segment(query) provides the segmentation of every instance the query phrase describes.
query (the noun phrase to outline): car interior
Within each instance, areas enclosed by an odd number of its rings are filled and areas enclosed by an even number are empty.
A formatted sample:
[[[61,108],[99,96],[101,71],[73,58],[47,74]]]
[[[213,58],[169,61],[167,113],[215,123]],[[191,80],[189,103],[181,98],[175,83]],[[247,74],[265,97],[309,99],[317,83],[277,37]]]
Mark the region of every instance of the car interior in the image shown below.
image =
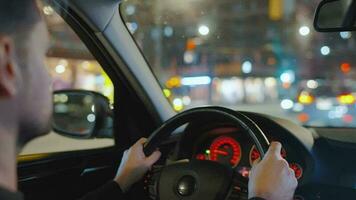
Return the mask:
[[[68,53],[62,49],[52,53],[52,57],[64,57],[96,60],[101,66],[97,73],[105,74],[112,83],[111,96],[94,88],[60,87],[53,93],[53,130],[57,136],[53,138],[40,138],[43,143],[33,143],[35,148],[59,146],[70,140],[70,145],[77,147],[88,141],[99,146],[95,148],[84,147],[76,149],[21,153],[18,157],[18,184],[26,199],[77,199],[113,179],[124,151],[142,137],[149,138],[143,149],[147,156],[158,148],[163,154],[143,180],[133,186],[128,194],[131,199],[194,200],[247,199],[248,177],[253,163],[263,157],[272,141],[279,141],[283,146],[281,153],[295,173],[298,183],[294,198],[299,200],[346,199],[356,198],[356,88],[355,57],[356,40],[352,31],[356,31],[356,0],[342,0],[302,1],[290,0],[248,1],[226,0],[219,2],[214,1],[188,0],[181,2],[170,0],[105,0],[97,1],[75,0],[40,0],[40,8],[51,21],[49,28],[50,34],[59,37],[64,37],[54,15],[65,23],[89,51],[92,56],[86,57],[80,54]],[[64,75],[65,67],[63,61],[54,59],[55,73]],[[108,140],[114,142],[102,147],[97,144]],[[104,85],[105,80],[100,76],[98,80]],[[53,39],[54,46],[62,41]],[[307,25],[297,20],[308,20]],[[322,86],[329,88],[320,92]],[[291,42],[289,37],[298,38]]]

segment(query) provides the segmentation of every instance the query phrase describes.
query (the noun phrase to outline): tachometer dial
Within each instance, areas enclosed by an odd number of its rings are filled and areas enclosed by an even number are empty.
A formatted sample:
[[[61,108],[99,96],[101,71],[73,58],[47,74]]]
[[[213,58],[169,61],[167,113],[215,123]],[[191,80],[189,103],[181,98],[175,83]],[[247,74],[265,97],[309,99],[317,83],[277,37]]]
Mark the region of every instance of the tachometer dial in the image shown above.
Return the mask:
[[[239,143],[234,139],[230,137],[226,136],[222,136],[217,138],[212,142],[212,143],[210,147],[210,160],[219,162],[219,163],[231,165],[232,167],[236,167],[239,163],[241,159],[241,147]]]
[[[252,167],[253,162],[259,159],[260,158],[260,154],[255,145],[254,145],[251,150],[250,153],[250,163]],[[281,156],[284,158],[288,157],[287,156],[287,154],[284,148],[282,148],[281,152]]]
[[[290,168],[293,169],[294,173],[295,171],[295,176],[298,180],[299,179],[301,178],[303,174],[303,170],[301,166],[299,164],[295,163],[290,163]]]

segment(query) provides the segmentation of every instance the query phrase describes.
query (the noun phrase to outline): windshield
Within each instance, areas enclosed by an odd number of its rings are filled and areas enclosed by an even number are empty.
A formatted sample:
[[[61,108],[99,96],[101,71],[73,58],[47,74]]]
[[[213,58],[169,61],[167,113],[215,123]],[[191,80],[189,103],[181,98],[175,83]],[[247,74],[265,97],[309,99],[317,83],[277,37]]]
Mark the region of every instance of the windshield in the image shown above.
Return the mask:
[[[221,1],[205,0],[186,0],[182,1],[164,0],[125,0],[120,7],[122,17],[159,81],[166,96],[176,111],[204,105],[220,105],[239,110],[257,112],[287,118],[303,125],[329,127],[356,127],[356,114],[355,97],[356,93],[355,54],[355,37],[352,32],[330,33],[316,33],[312,27],[313,15],[319,0],[264,0],[225,0]]]

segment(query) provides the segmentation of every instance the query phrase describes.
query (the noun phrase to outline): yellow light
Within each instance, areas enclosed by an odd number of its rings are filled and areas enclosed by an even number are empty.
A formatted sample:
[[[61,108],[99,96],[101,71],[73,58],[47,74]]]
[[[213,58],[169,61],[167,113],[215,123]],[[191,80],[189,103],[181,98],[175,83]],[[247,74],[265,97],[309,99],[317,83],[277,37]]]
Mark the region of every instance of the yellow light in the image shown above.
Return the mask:
[[[182,106],[184,105],[174,105],[173,107],[175,111],[182,111],[184,107]]]
[[[182,111],[184,107],[183,104],[182,99],[178,98],[177,98],[173,100],[173,107],[175,111]]]
[[[342,104],[351,104],[355,103],[355,97],[352,95],[350,94],[346,94],[348,95],[340,95],[338,98],[339,102]]]
[[[167,88],[174,88],[179,87],[181,86],[181,82],[180,77],[176,76],[172,77],[168,80],[167,80],[166,84]]]
[[[210,154],[211,153],[210,150],[206,150],[205,152],[206,154]]]
[[[102,91],[105,96],[109,98],[110,102],[110,103],[114,103],[114,87],[112,82],[109,76],[102,70],[101,71],[101,75],[103,76],[104,80],[104,82],[103,91]]]
[[[269,18],[274,21],[276,21],[281,20],[281,19],[283,16],[283,1],[281,0],[269,0]]]
[[[171,95],[171,91],[168,89],[163,89],[163,94],[164,92],[165,97],[169,98]]]
[[[298,100],[301,104],[308,104],[306,105],[313,103],[314,99],[313,96],[312,96],[307,92],[303,92],[299,95]]]

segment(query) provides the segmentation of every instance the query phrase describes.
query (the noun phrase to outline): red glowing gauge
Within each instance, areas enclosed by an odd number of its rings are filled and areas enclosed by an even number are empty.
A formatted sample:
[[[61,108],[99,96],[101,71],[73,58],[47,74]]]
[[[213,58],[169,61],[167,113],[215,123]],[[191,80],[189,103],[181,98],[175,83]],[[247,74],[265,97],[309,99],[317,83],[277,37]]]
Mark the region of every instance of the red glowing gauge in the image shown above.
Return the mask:
[[[206,156],[203,154],[197,154],[196,157],[197,160],[206,160]]]
[[[250,163],[252,167],[253,162],[259,159],[260,158],[260,154],[256,147],[254,146],[256,145],[254,145],[251,150],[250,153]],[[284,148],[282,148],[281,152],[281,156],[285,159],[287,156],[287,154]]]
[[[225,136],[221,136],[221,137],[216,138],[212,143],[210,147],[210,160],[219,162],[220,163],[231,165],[232,167],[236,167],[239,163],[241,159],[241,148],[239,143],[234,139],[230,137]]]
[[[295,171],[295,176],[298,180],[302,177],[303,173],[303,171],[302,167],[298,164],[294,163],[290,163],[290,168],[293,169],[294,173]]]

